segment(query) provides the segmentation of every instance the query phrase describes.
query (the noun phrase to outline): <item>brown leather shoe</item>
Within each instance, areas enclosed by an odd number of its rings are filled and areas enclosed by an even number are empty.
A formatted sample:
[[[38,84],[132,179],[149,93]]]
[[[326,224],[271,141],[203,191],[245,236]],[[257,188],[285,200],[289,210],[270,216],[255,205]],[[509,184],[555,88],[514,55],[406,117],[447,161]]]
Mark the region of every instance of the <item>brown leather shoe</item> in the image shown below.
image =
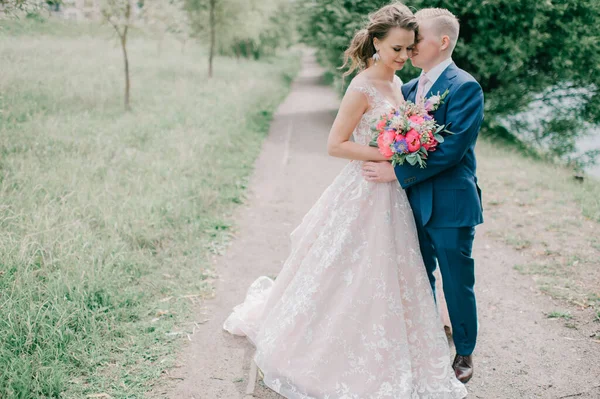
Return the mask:
[[[444,325],[444,330],[447,338],[450,344],[452,340],[453,342],[453,336],[451,327],[447,325]]]
[[[462,356],[457,354],[454,360],[453,364],[453,368],[455,372],[456,376],[458,380],[465,384],[472,378],[473,374],[473,360],[472,355],[466,356]]]

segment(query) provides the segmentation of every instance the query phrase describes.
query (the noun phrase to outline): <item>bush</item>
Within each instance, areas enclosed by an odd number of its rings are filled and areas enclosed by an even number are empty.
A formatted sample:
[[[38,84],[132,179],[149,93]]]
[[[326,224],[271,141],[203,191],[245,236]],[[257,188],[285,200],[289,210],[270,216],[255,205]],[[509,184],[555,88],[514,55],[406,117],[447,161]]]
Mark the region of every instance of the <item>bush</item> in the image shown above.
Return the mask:
[[[563,156],[575,153],[575,141],[590,130],[590,125],[600,122],[600,3],[596,0],[559,0],[553,1],[521,0],[498,0],[482,2],[470,0],[410,0],[405,3],[416,9],[427,7],[440,7],[450,9],[461,21],[461,38],[453,56],[457,65],[471,73],[481,84],[486,96],[486,124],[494,130],[503,129],[515,132],[530,145],[550,150],[554,155]],[[340,78],[342,72],[335,69],[342,64],[342,55],[354,33],[363,25],[367,15],[388,2],[377,0],[357,1],[322,0],[318,2],[302,0],[300,13],[303,20],[301,33],[304,41],[317,48],[326,67]],[[524,117],[521,113],[529,109],[530,105],[545,110],[537,118]],[[405,81],[416,75],[414,68],[406,68],[399,74]]]

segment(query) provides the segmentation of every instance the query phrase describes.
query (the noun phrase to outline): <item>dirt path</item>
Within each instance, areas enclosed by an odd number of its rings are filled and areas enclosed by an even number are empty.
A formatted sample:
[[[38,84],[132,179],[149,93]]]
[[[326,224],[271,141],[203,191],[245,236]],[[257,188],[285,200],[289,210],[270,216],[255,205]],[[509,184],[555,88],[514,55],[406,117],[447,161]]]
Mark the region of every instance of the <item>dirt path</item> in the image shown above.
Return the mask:
[[[244,339],[231,336],[222,331],[222,323],[235,305],[242,301],[249,284],[259,275],[276,275],[287,257],[290,232],[346,162],[328,157],[325,150],[325,141],[339,102],[332,89],[320,84],[321,71],[311,56],[305,56],[301,74],[293,86],[291,94],[280,107],[264,146],[251,182],[248,202],[238,213],[238,234],[226,255],[218,259],[215,269],[219,276],[215,299],[208,301],[200,312],[211,320],[200,326],[187,344],[179,361],[180,366],[170,372],[171,381],[179,381],[156,395],[176,399],[235,399],[244,397],[253,349]],[[600,398],[600,344],[584,339],[576,332],[544,316],[544,312],[555,310],[557,306],[551,299],[538,293],[531,278],[519,275],[513,268],[515,264],[527,262],[520,253],[486,237],[484,226],[478,229],[474,255],[477,262],[477,287],[481,333],[475,356],[477,374],[469,384],[470,397],[495,399],[536,398]],[[253,398],[281,398],[262,386],[258,382]]]

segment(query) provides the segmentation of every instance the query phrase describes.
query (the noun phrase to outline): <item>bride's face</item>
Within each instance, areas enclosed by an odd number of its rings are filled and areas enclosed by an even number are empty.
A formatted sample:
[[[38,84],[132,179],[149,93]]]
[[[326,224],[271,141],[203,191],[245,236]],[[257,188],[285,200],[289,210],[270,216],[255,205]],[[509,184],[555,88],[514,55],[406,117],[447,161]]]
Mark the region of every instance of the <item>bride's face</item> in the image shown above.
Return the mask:
[[[391,29],[386,37],[381,40],[375,38],[374,43],[375,47],[378,51],[380,56],[380,63],[393,70],[401,70],[410,56],[411,56],[415,40],[415,32],[411,30],[407,30],[395,27]]]

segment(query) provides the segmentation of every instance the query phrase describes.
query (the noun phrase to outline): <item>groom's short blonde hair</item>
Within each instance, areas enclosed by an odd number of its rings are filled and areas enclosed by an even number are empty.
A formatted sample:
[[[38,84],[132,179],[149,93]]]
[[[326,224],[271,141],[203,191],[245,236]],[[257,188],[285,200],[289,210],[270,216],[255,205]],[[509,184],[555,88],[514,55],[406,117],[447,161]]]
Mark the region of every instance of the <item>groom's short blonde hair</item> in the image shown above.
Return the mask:
[[[415,16],[419,22],[424,21],[432,21],[432,27],[441,35],[447,35],[450,40],[450,53],[454,50],[459,37],[460,25],[456,16],[446,9],[438,8],[424,8],[415,13]]]

